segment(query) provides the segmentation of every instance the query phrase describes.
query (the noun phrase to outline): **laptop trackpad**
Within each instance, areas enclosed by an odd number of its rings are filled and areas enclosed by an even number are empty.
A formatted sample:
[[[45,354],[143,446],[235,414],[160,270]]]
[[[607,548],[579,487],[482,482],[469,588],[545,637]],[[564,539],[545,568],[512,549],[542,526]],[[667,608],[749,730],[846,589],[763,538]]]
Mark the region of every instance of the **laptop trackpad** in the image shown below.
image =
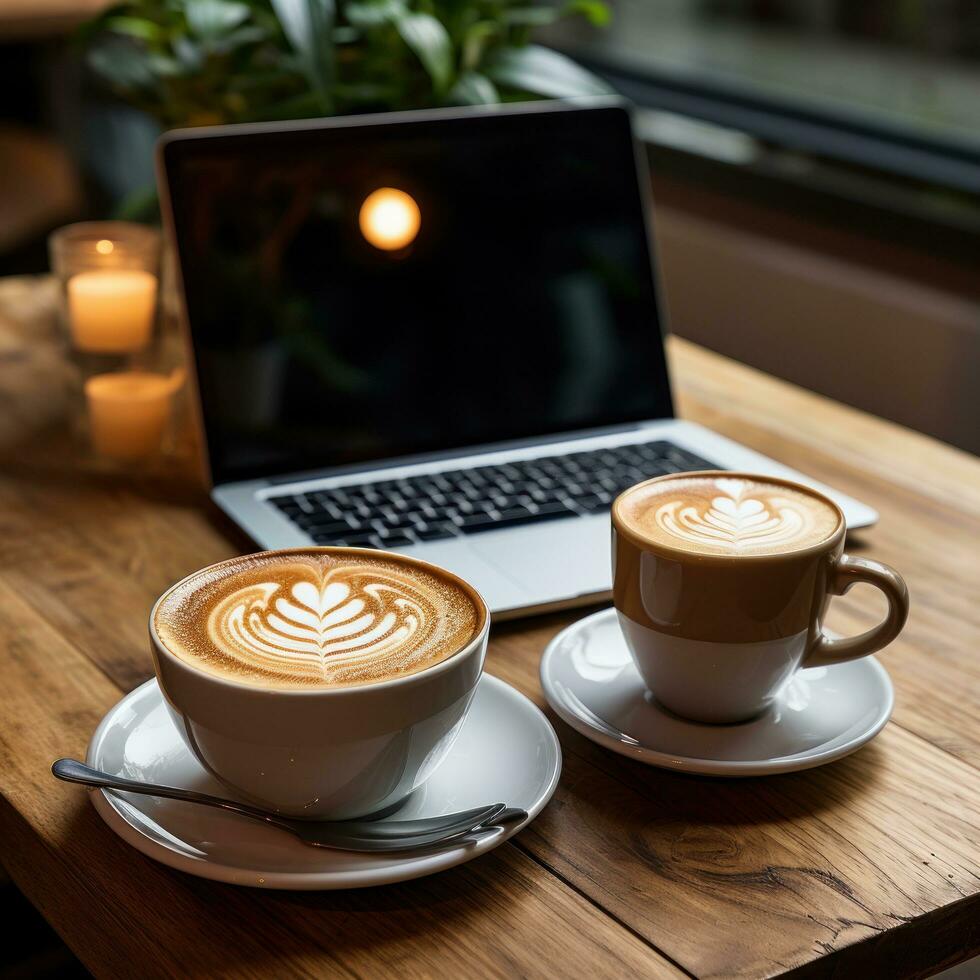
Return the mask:
[[[536,602],[544,595],[553,601],[609,590],[611,586],[610,523],[606,516],[563,521],[490,533],[470,538],[475,551],[519,583]]]
[[[473,547],[471,537],[423,544],[403,551],[407,554],[432,562],[457,574],[469,582],[481,592],[492,611],[517,608],[527,603],[525,590],[514,575],[508,574],[508,569],[500,567],[483,556]]]

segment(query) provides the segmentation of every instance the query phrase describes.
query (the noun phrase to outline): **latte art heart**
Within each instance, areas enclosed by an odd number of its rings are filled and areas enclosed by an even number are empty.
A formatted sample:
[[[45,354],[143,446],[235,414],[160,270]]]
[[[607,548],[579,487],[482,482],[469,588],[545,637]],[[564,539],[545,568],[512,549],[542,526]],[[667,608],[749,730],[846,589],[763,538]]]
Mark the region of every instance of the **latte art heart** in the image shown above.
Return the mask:
[[[432,625],[438,613],[433,604],[394,579],[351,574],[349,568],[329,571],[325,581],[300,580],[289,586],[279,582],[263,582],[243,587],[227,596],[215,606],[208,621],[208,633],[212,643],[253,667],[276,670],[285,665],[319,671],[328,682],[339,671],[406,647],[420,631]],[[340,575],[347,580],[331,580]]]
[[[837,527],[838,515],[818,498],[776,483],[769,484],[748,479],[720,477],[680,477],[640,486],[634,494],[628,494],[619,513],[639,532],[673,547],[712,554],[779,553],[825,539]]]
[[[159,604],[155,620],[157,633],[170,651],[206,669],[259,685],[328,687],[382,680],[421,670],[456,652],[478,633],[481,616],[472,597],[461,586],[420,567],[380,557],[313,551],[255,556],[209,569],[173,589]]]
[[[661,505],[656,511],[656,521],[666,532],[695,543],[722,544],[737,551],[754,544],[772,545],[792,541],[803,536],[810,522],[810,514],[786,498],[772,497],[766,502],[754,497],[742,497],[743,490],[738,490],[738,496],[720,496],[712,499],[707,510],[679,501],[672,501]]]

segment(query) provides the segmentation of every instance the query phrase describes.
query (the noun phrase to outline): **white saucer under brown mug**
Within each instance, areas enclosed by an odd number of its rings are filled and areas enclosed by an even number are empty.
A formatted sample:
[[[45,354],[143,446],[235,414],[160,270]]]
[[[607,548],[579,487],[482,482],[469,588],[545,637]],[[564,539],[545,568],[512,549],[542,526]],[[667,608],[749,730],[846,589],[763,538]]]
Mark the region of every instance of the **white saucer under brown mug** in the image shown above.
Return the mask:
[[[722,471],[706,471],[655,478],[628,489],[612,506],[614,602],[624,637],[640,675],[659,703],[676,714],[699,722],[730,723],[748,720],[766,709],[792,675],[802,667],[825,666],[865,657],[885,647],[899,634],[908,616],[908,590],[900,575],[885,564],[844,554],[845,520],[836,504],[811,488],[779,478]],[[859,582],[873,585],[884,593],[889,608],[882,623],[855,637],[828,638],[821,625],[830,600]]]

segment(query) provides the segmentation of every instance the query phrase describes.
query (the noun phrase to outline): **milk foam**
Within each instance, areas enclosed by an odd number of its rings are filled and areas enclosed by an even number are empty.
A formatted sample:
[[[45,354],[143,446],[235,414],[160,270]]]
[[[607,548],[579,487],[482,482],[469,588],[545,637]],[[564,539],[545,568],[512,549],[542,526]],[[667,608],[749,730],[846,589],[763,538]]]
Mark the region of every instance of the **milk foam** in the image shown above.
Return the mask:
[[[207,569],[171,590],[156,608],[155,627],[163,644],[177,656],[211,672],[265,687],[333,687],[384,680],[421,670],[455,653],[477,635],[483,616],[474,599],[461,585],[407,562],[343,553],[300,551],[281,554],[251,556]]]
[[[680,477],[652,483],[629,494],[619,505],[619,516],[640,535],[681,550],[711,554],[776,554],[794,551],[827,539],[837,528],[839,521],[837,512],[817,497],[780,484],[733,477]]]

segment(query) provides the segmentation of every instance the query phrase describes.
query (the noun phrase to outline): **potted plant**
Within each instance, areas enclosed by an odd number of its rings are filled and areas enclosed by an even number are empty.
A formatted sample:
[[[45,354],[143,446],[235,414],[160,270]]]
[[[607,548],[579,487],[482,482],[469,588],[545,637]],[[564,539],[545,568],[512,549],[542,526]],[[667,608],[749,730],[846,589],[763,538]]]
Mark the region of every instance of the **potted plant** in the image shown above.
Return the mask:
[[[154,117],[162,127],[298,118],[372,111],[602,94],[609,91],[605,83],[562,54],[531,42],[534,30],[571,15],[583,16],[598,26],[608,21],[609,11],[603,0],[417,0],[129,0],[108,10],[84,29],[89,65],[119,96]]]

